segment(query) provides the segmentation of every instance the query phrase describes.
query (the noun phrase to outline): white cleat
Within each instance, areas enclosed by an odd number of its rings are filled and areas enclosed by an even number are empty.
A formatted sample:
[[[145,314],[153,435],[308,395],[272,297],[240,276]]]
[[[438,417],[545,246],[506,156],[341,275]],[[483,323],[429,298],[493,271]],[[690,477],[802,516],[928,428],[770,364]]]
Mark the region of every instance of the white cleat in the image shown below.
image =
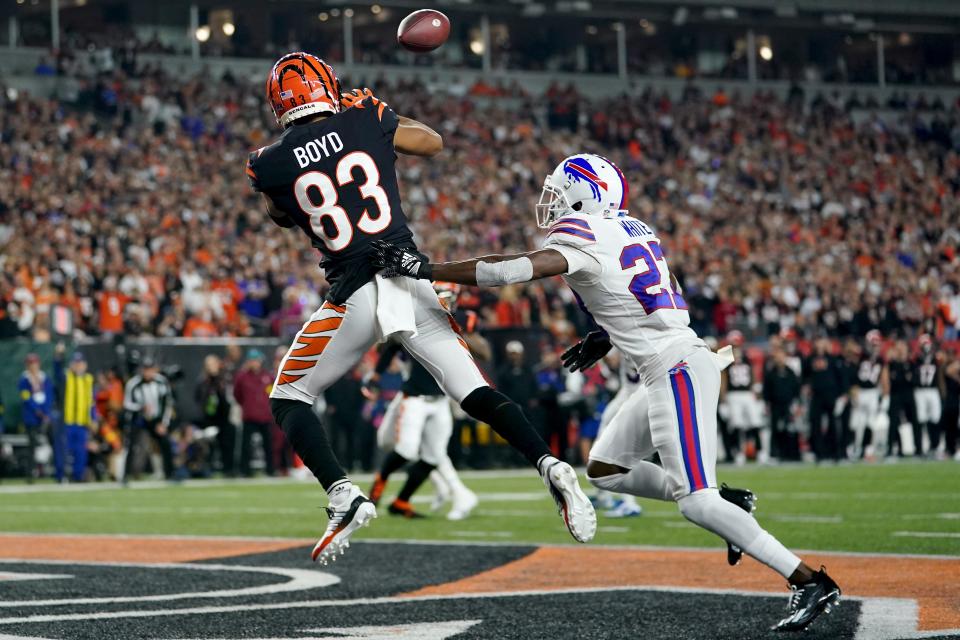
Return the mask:
[[[568,464],[555,459],[543,472],[542,477],[544,482],[558,506],[561,515],[567,528],[575,540],[582,543],[589,542],[595,536],[597,527],[597,519],[593,505],[581,488],[575,470]]]
[[[447,520],[454,521],[459,521],[467,518],[479,502],[478,498],[474,492],[468,489],[462,489],[454,492],[452,508],[446,516]]]
[[[323,537],[316,544],[312,552],[312,559],[322,565],[326,565],[330,562],[336,561],[337,557],[344,554],[349,545],[350,538],[355,531],[363,526],[368,526],[370,521],[377,517],[376,506],[360,492],[359,488],[353,487],[349,496],[346,508],[341,510],[330,507],[325,508],[329,518],[329,522]]]

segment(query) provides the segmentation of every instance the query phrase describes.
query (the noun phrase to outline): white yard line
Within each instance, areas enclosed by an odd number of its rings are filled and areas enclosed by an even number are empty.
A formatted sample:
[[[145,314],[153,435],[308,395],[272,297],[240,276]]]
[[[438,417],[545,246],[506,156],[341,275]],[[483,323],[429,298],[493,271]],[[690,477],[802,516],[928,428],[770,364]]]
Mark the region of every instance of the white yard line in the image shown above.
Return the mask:
[[[913,531],[893,531],[890,535],[894,537],[930,538],[939,538],[960,539],[960,532],[935,532]]]

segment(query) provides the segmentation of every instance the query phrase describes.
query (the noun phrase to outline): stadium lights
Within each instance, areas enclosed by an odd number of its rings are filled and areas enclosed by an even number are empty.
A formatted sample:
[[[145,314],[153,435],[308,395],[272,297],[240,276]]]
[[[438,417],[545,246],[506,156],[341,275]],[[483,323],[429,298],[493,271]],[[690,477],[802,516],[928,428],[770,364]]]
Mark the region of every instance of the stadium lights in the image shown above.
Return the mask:
[[[476,55],[482,55],[484,51],[484,44],[482,40],[478,39],[474,39],[470,41],[469,47],[471,52]]]
[[[208,41],[211,35],[211,31],[210,26],[204,25],[197,28],[195,34],[196,39],[200,42],[204,42]]]
[[[379,4],[375,4],[371,6],[371,12],[375,15],[379,14],[382,10],[382,8]]]
[[[329,14],[326,12],[322,12],[318,15],[318,19],[322,22],[326,22],[329,18]]]
[[[229,37],[233,35],[236,30],[235,25],[231,22],[225,22],[222,26],[222,30],[224,34]]]
[[[353,17],[354,13],[353,9],[351,8],[346,8],[344,11],[344,16],[349,18]]]
[[[761,58],[766,61],[770,61],[773,56],[773,52],[771,47],[767,45],[764,45],[759,48],[759,53]]]
[[[340,9],[338,8],[335,8],[331,9],[330,14],[333,18],[339,17],[340,13]]]

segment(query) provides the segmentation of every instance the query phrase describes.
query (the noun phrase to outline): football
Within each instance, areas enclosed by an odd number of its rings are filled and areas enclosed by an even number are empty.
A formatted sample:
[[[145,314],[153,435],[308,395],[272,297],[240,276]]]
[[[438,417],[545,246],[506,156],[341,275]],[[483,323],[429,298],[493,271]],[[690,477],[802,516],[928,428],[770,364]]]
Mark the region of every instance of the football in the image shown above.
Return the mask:
[[[434,50],[446,42],[450,32],[450,22],[446,15],[439,11],[431,9],[423,9],[411,13],[399,24],[397,35],[397,40],[402,46],[411,51],[420,53]]]

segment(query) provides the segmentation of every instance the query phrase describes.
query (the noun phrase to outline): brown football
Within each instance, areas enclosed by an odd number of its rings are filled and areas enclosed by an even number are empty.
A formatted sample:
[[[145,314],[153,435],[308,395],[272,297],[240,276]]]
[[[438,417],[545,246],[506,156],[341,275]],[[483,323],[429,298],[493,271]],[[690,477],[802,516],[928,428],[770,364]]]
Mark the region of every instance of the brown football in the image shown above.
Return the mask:
[[[398,42],[407,49],[414,52],[427,52],[435,49],[445,43],[449,36],[450,30],[450,22],[446,15],[439,11],[431,9],[424,9],[413,12],[405,17],[398,27],[397,38]]]

